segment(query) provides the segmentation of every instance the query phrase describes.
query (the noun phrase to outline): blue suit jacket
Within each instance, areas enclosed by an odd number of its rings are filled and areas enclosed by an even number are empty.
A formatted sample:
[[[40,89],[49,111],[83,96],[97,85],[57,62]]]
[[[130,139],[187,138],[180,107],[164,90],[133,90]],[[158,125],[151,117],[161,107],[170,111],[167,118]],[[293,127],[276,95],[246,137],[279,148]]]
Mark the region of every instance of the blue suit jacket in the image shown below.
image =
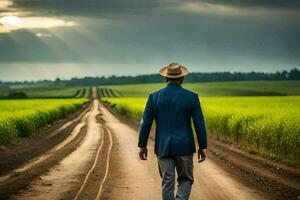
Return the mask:
[[[196,151],[191,122],[193,121],[200,149],[204,149],[207,148],[207,138],[205,124],[200,104],[199,99],[197,94],[183,88],[178,83],[169,83],[166,87],[149,95],[141,122],[138,146],[141,147],[146,147],[152,123],[155,118],[156,125],[155,146],[155,153],[162,156],[173,155],[187,155],[195,153]]]

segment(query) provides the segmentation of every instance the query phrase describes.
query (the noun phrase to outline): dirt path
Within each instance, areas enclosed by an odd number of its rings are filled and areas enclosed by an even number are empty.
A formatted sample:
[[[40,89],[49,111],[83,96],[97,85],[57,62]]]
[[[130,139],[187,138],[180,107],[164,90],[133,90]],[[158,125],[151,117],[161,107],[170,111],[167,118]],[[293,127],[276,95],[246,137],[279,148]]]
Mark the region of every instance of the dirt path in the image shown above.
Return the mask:
[[[25,191],[20,194],[13,197],[12,199],[59,199],[65,195],[80,183],[80,179],[86,175],[86,170],[88,169],[88,165],[92,162],[93,156],[97,151],[99,147],[100,139],[102,133],[98,124],[96,120],[96,116],[98,115],[98,101],[94,100],[93,106],[90,112],[86,117],[85,123],[87,124],[87,132],[85,137],[83,141],[79,147],[69,155],[62,160],[59,164],[55,166],[47,173],[42,175],[31,183],[29,189]],[[69,141],[66,140],[58,146],[53,149],[59,148]],[[72,140],[72,136],[68,139]]]
[[[147,199],[152,200],[161,198],[161,184],[157,169],[156,159],[153,153],[153,145],[150,145],[149,153],[149,157],[147,161],[142,161],[138,159],[137,142],[137,135],[136,131],[120,121],[105,108],[100,107],[106,121],[107,126],[111,129],[114,135],[115,143],[112,153],[114,156],[111,161],[112,165],[107,183],[104,191],[103,199]],[[208,158],[208,160],[201,164],[197,164],[195,159],[195,181],[190,200],[199,200],[203,199],[208,200],[242,200],[253,200],[268,199],[265,195],[260,192],[250,188],[232,178],[231,175],[218,166]]]
[[[138,159],[137,138],[137,131],[121,121],[117,118],[97,100],[96,90],[94,89],[94,98],[91,108],[82,118],[80,123],[76,125],[70,135],[63,141],[55,146],[47,152],[39,157],[5,176],[0,176],[0,193],[8,195],[0,199],[31,200],[54,199],[79,200],[96,200],[100,199],[113,200],[157,200],[161,199],[161,182],[158,174],[156,158],[153,152],[153,141],[149,141],[149,157],[147,161],[142,161]],[[199,164],[195,161],[195,180],[190,200],[254,200],[271,199],[270,192],[265,192],[256,189],[245,180],[248,176],[243,178],[239,172],[232,173],[222,167],[222,162],[217,162],[216,157],[209,155],[208,159],[203,163]],[[22,187],[15,188],[14,183],[22,184]],[[7,191],[13,191],[17,194],[12,195]]]

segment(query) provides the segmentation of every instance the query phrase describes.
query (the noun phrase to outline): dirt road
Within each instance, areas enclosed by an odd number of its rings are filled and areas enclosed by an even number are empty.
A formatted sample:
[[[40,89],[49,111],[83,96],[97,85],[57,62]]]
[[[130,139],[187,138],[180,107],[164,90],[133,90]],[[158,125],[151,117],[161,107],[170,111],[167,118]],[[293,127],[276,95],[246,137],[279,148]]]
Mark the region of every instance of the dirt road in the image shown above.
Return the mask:
[[[142,161],[138,159],[138,152],[136,147],[137,143],[137,135],[136,131],[120,121],[107,110],[101,106],[101,110],[107,122],[106,121],[107,126],[111,129],[114,134],[115,145],[112,152],[116,156],[115,159],[111,160],[112,166],[110,174],[110,178],[105,186],[105,192],[103,195],[104,199],[161,199],[161,184],[157,168],[156,158],[153,152],[153,145],[150,146],[150,154],[147,161]],[[237,199],[252,200],[268,199],[263,194],[250,188],[235,180],[229,174],[219,167],[208,158],[204,163],[197,164],[195,159],[195,181],[190,200],[199,200],[203,199],[208,200],[233,200]]]
[[[156,200],[161,199],[161,183],[158,173],[156,160],[153,150],[153,141],[150,141],[149,152],[149,157],[147,161],[142,161],[138,159],[137,139],[137,131],[118,119],[97,100],[96,95],[96,91],[94,90],[95,97],[93,101],[90,110],[82,117],[80,122],[74,128],[68,137],[55,146],[46,153],[37,158],[30,161],[23,166],[5,175],[0,177],[0,194],[4,194],[1,199],[29,200],[54,199],[80,199],[85,200],[94,199],[131,200],[135,199],[140,200]],[[270,194],[264,192],[256,189],[240,179],[237,175],[225,170],[216,162],[209,157],[204,163],[199,164],[195,162],[195,181],[190,200],[252,200],[271,199]],[[51,165],[46,163],[57,157],[56,164]],[[16,191],[11,189],[15,183],[20,184]],[[37,175],[27,181],[28,174],[35,174]],[[68,153],[59,159],[64,149]],[[17,194],[13,194],[5,191],[13,191]],[[17,178],[21,176],[22,182]],[[76,148],[71,147],[77,144]]]

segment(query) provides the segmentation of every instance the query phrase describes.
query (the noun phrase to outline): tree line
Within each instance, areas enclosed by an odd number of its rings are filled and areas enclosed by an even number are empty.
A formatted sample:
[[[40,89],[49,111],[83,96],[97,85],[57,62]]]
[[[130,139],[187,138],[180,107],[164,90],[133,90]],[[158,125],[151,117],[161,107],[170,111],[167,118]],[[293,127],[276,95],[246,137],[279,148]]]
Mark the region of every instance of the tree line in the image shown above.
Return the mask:
[[[163,78],[158,74],[150,74],[148,75],[126,76],[115,76],[103,77],[105,76],[98,77],[94,77],[74,78],[67,80],[63,80],[58,78],[54,81],[50,80],[30,81],[0,82],[0,88],[9,88],[10,86],[19,87],[30,87],[34,86],[38,87],[47,86],[83,86],[106,85],[131,84],[144,83],[159,83],[163,81]],[[247,81],[270,80],[300,80],[300,69],[295,68],[288,71],[279,71],[271,73],[259,72],[219,72],[207,73],[195,72],[191,73],[186,77],[185,82],[206,82],[239,81]]]

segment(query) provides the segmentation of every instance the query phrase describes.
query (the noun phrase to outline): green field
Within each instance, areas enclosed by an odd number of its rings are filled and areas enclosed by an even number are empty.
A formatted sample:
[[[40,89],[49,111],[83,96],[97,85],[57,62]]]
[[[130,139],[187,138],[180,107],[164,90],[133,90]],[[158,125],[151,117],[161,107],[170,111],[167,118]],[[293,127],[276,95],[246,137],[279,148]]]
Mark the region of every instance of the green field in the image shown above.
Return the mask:
[[[49,99],[17,100],[0,100],[0,146],[9,143],[13,139],[19,137],[26,137],[31,135],[35,133],[37,129],[51,123],[55,120],[66,116],[70,113],[81,107],[83,103],[89,101],[85,98],[79,98],[75,99]]]
[[[236,82],[215,82],[193,83],[187,83],[183,84],[184,87],[191,90],[197,92],[201,96],[279,96],[296,95],[300,95],[300,81],[238,81]],[[156,83],[154,84],[139,84],[123,85],[101,86],[101,88],[110,88],[118,94],[122,96],[129,97],[140,97],[147,96],[149,93],[159,89],[165,86],[165,83]]]
[[[251,153],[257,154],[289,164],[297,166],[300,166],[300,96],[251,96],[254,92],[247,96],[237,96],[243,93],[234,93],[233,91],[239,91],[235,88],[243,88],[243,92],[247,89],[253,91],[253,87],[245,87],[248,83],[242,86],[236,86],[223,91],[217,90],[204,92],[205,90],[197,84],[186,84],[185,87],[192,88],[200,93],[204,94],[200,99],[203,110],[206,123],[209,133],[214,135],[221,140],[235,144],[239,147]],[[123,95],[119,98],[111,97],[102,99],[110,104],[116,112],[136,120],[140,120],[149,91],[155,90],[162,85],[153,84],[149,85],[141,85],[119,86],[110,87],[115,91]],[[279,88],[285,88],[285,95],[298,94],[298,88],[288,88],[300,82],[294,82],[270,82],[264,84],[264,88],[271,88],[267,90],[260,88],[256,89],[259,91],[271,91],[276,92]],[[220,83],[209,83],[210,89],[221,88]],[[259,85],[257,82],[251,85]],[[226,84],[233,84],[232,82]],[[236,94],[236,96],[231,95]]]
[[[0,98],[4,99],[9,98],[9,94],[19,92],[25,93],[27,96],[27,98],[88,98],[89,96],[90,90],[89,92],[89,87],[37,87],[35,88],[24,88],[4,89],[0,89]]]

